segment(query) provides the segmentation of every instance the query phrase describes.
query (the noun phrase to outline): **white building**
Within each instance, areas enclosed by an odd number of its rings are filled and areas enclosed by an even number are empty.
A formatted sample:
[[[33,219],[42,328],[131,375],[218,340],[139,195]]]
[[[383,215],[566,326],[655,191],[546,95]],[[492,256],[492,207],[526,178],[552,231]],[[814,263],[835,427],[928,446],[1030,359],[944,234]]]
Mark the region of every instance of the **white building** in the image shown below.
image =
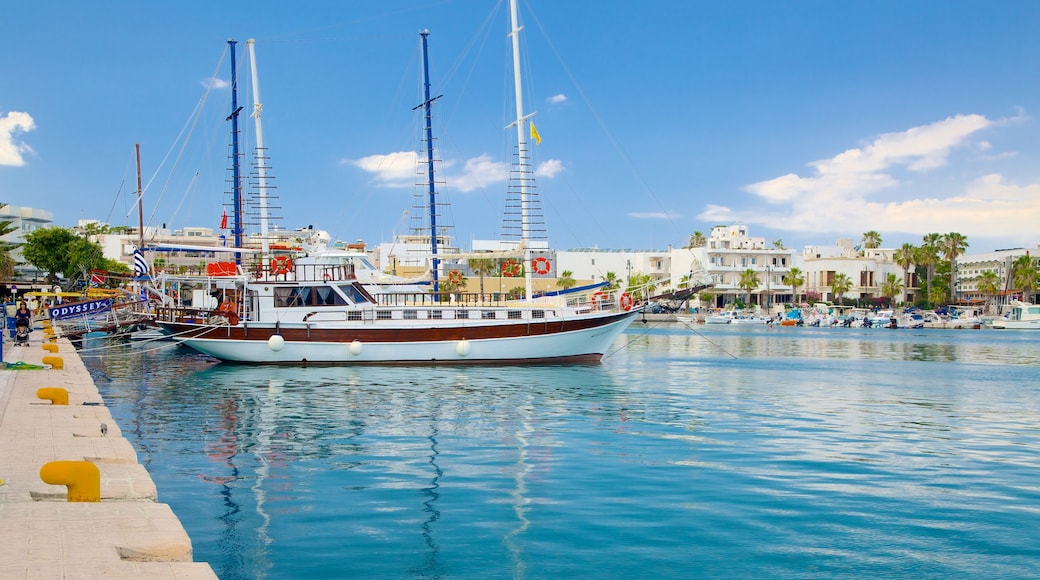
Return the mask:
[[[1012,266],[1016,259],[1028,255],[1033,257],[1035,266],[1040,267],[1040,243],[1032,252],[1024,248],[1004,249],[988,252],[962,255],[956,259],[957,269],[956,285],[958,300],[985,300],[989,298],[978,290],[978,281],[985,271],[994,271],[1000,281],[1000,288],[996,305],[1003,305],[1014,296],[1026,301],[1035,302],[1037,295],[1021,296],[1014,284],[1012,276]]]
[[[859,250],[850,239],[838,239],[834,246],[805,246],[799,260],[798,266],[805,276],[804,292],[814,292],[820,294],[824,301],[839,301],[841,297],[834,294],[832,287],[836,274],[844,274],[852,283],[850,290],[843,295],[846,300],[869,300],[882,296],[882,285],[890,274],[894,274],[900,280],[904,280],[904,273],[901,266],[894,261],[895,249],[871,248]],[[915,275],[907,276],[909,285],[904,281],[903,292],[894,298],[900,302],[913,302],[915,298]],[[912,265],[908,272],[913,273],[914,269]]]

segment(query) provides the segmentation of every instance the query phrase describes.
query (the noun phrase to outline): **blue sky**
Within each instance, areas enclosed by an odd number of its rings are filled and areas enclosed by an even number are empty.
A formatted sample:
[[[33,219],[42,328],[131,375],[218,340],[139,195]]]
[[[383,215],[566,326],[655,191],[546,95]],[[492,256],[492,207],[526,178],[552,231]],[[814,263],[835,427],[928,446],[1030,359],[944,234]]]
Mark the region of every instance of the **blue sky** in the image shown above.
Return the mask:
[[[520,0],[527,104],[543,141],[533,149],[552,247],[665,248],[718,224],[745,223],[757,235],[797,248],[878,230],[886,247],[919,242],[926,231],[966,233],[971,252],[1037,245],[1040,205],[1040,2],[770,1],[571,2]],[[141,143],[148,225],[217,227],[226,195],[230,66],[225,41],[255,39],[265,135],[284,228],[312,225],[339,239],[377,243],[407,232],[416,179],[411,161],[420,139],[419,30],[430,29],[432,92],[440,95],[433,120],[442,191],[452,207],[446,215],[460,246],[499,235],[514,132],[503,129],[513,116],[507,6],[497,0],[406,0],[379,2],[42,2],[7,2],[0,25],[0,202],[53,210],[58,226],[89,218],[136,226],[134,144]],[[240,104],[250,104],[248,61],[240,58]],[[252,139],[252,121],[245,116],[243,134]]]

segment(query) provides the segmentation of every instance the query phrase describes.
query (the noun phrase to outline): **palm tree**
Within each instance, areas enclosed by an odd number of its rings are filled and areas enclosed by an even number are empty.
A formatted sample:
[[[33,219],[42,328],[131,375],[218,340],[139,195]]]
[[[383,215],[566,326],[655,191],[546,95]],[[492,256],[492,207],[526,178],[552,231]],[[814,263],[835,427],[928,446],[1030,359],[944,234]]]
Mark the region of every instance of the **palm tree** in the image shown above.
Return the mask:
[[[565,290],[574,287],[577,283],[573,276],[573,272],[569,270],[565,270],[561,272],[559,277],[556,282],[557,286]]]
[[[840,298],[843,304],[845,299],[844,294],[850,290],[852,286],[852,282],[845,273],[836,273],[832,281],[831,288],[835,299]]]
[[[879,232],[872,230],[863,234],[862,243],[864,248],[869,249],[879,248],[882,242],[882,238]]]
[[[927,282],[926,296],[929,303],[933,303],[932,281],[935,275],[935,267],[938,262],[939,245],[943,235],[936,233],[929,233],[923,236],[923,242],[922,246],[918,248],[915,259],[917,265],[926,267],[928,277]]]
[[[883,296],[889,299],[889,303],[891,304],[895,296],[903,290],[903,283],[895,273],[889,273],[881,286],[881,292]]]
[[[1033,257],[1028,255],[1024,255],[1017,258],[1012,265],[1012,281],[1016,289],[1021,290],[1023,295],[1023,300],[1032,302],[1030,295],[1035,291],[1040,275]]]
[[[758,273],[754,270],[749,268],[742,272],[737,286],[745,291],[747,297],[746,304],[750,304],[750,293],[759,286],[759,282]]]
[[[800,269],[793,266],[783,278],[783,283],[792,287],[794,298],[794,300],[797,304],[798,290],[805,282],[805,278]]]
[[[968,246],[967,237],[962,234],[954,232],[944,234],[941,240],[939,248],[943,256],[950,264],[950,295],[952,301],[956,301],[957,297],[956,283],[956,258],[963,254]]]
[[[608,290],[612,291],[617,290],[620,286],[620,280],[617,274],[613,272],[607,272],[605,276],[602,277],[602,280],[608,283]]]
[[[0,242],[0,279],[7,280],[13,279],[15,267],[17,264],[16,260],[12,257],[11,252],[20,245],[6,242]],[[0,221],[0,238],[8,234],[14,232],[17,228],[13,226],[11,220]],[[0,202],[0,209],[7,206],[8,204]]]
[[[978,277],[976,286],[977,286],[978,291],[986,295],[991,299],[997,294],[1000,289],[1000,278],[994,270],[986,270]]]
[[[690,236],[687,248],[698,248],[706,246],[706,239],[701,231],[696,231]]]
[[[912,244],[908,243],[904,243],[900,248],[895,251],[894,256],[894,260],[902,267],[903,271],[904,290],[903,303],[907,302],[908,292],[910,285],[908,274],[909,267],[914,264],[916,255],[917,248]]]
[[[473,258],[468,260],[468,266],[473,273],[479,276],[481,300],[483,300],[484,294],[484,278],[498,272],[498,267],[494,259],[486,258]]]
[[[773,247],[776,249],[784,249],[784,244],[782,239],[777,239],[772,242]]]

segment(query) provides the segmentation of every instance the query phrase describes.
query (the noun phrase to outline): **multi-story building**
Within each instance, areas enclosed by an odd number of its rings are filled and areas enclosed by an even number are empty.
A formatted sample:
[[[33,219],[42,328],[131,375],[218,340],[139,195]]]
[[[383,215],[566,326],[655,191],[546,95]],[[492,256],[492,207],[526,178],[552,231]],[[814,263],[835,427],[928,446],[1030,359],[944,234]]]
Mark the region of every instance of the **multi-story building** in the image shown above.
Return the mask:
[[[683,249],[691,257],[698,260],[715,285],[710,291],[716,295],[714,305],[718,306],[744,299],[750,293],[739,284],[745,271],[750,270],[757,274],[758,285],[750,291],[751,302],[767,308],[779,303],[791,302],[794,298],[792,286],[785,281],[794,261],[794,250],[781,247],[778,243],[768,247],[764,238],[750,236],[746,225],[722,225],[713,227],[703,246]],[[672,263],[683,264],[683,257],[676,255]]]
[[[989,252],[962,255],[956,259],[957,269],[956,285],[958,300],[984,302],[991,298],[995,298],[991,303],[996,306],[1006,304],[1010,299],[1015,298],[1030,302],[1036,302],[1036,293],[1023,296],[1021,290],[1014,284],[1012,267],[1015,261],[1022,256],[1030,256],[1033,260],[1034,266],[1040,268],[1040,244],[1032,253],[1026,248],[1003,249]],[[996,296],[988,296],[981,292],[978,285],[982,275],[988,271],[996,272],[1000,286]]]
[[[805,275],[804,291],[818,293],[824,301],[836,301],[842,298],[859,301],[877,298],[882,295],[882,285],[891,273],[899,280],[903,280],[903,289],[895,299],[901,302],[913,302],[915,298],[915,278],[912,265],[905,281],[903,269],[894,259],[896,250],[880,248],[859,249],[850,239],[838,239],[834,246],[805,246],[801,255],[798,266]],[[842,296],[837,296],[833,290],[833,284],[837,274],[844,274],[851,283],[850,289]]]
[[[29,207],[22,207],[6,205],[0,208],[0,221],[8,221],[14,230],[0,238],[1,242],[16,244],[24,243],[26,235],[38,229],[49,227],[53,222],[53,212]],[[23,279],[43,277],[47,273],[38,270],[30,264],[22,263],[22,253],[20,247],[12,250],[10,254],[17,264],[15,268],[15,277]]]

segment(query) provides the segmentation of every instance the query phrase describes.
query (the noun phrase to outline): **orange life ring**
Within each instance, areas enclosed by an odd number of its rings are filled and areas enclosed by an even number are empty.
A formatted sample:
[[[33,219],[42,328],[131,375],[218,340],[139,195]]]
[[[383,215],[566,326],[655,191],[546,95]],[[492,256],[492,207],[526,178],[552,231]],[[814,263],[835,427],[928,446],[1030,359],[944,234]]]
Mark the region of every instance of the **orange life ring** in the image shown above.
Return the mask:
[[[271,270],[274,275],[284,275],[289,273],[293,267],[293,263],[290,257],[285,255],[278,255],[271,260]]]
[[[453,284],[460,284],[462,281],[462,275],[461,271],[457,270],[451,270],[448,275],[448,281]]]
[[[520,276],[521,272],[521,265],[516,261],[511,259],[506,261],[502,264],[502,272],[503,276],[508,277],[516,277]]]
[[[544,275],[549,273],[551,268],[551,263],[549,259],[543,256],[540,256],[535,258],[532,262],[532,267],[536,273],[540,275]]]
[[[629,293],[625,292],[626,293],[622,293],[619,299],[619,305],[622,310],[626,311],[630,311],[633,307],[634,301],[632,297]]]
[[[600,307],[600,302],[606,299],[606,294],[601,291],[597,291],[592,295],[591,300],[591,305],[593,310],[598,310]]]

